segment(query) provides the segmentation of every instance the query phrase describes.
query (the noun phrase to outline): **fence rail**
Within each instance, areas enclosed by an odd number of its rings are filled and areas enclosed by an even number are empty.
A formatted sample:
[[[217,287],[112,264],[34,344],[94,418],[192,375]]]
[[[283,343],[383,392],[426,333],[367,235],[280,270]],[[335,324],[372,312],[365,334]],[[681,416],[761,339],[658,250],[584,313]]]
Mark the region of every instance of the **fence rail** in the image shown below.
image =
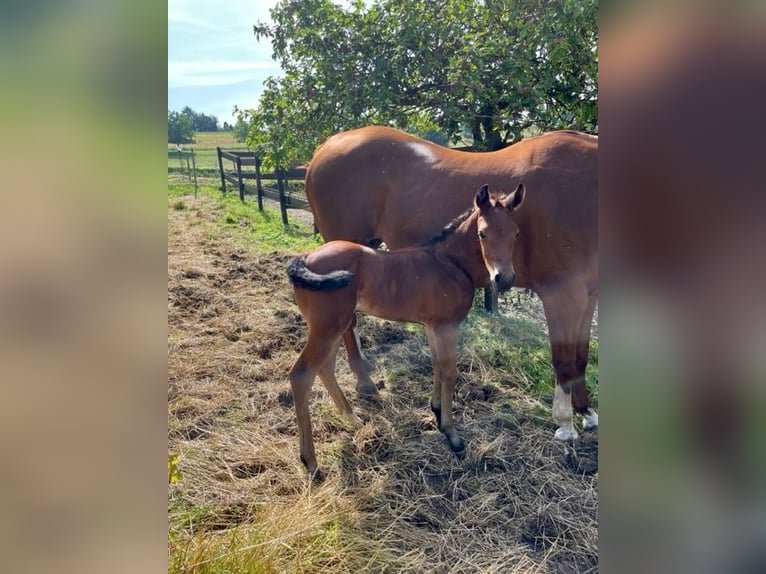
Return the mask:
[[[197,194],[198,189],[197,180],[197,170],[194,150],[193,148],[189,151],[178,149],[168,149],[168,159],[178,159],[181,173],[184,174],[184,159],[186,164],[186,175],[190,181],[193,179],[195,188],[195,197]]]
[[[253,151],[245,150],[227,150],[217,147],[217,153],[222,192],[227,192],[227,181],[239,191],[240,199],[244,202],[246,194],[256,195],[259,210],[263,211],[263,197],[279,202],[282,220],[283,224],[288,225],[287,209],[298,209],[309,210],[308,200],[291,192],[287,184],[288,181],[305,181],[306,168],[297,168],[267,172],[261,172],[262,161]],[[244,167],[253,167],[252,171],[243,170]],[[230,163],[228,168],[223,165],[225,160]],[[255,185],[247,182],[255,179]]]

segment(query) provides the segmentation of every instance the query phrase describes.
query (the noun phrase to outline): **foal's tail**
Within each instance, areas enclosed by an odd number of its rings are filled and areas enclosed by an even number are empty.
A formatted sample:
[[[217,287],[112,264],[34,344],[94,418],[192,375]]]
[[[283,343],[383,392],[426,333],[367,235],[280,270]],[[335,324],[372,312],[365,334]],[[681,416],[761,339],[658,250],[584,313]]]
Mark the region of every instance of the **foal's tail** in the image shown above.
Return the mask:
[[[294,286],[305,289],[315,291],[337,290],[346,287],[351,284],[353,277],[351,272],[344,270],[333,271],[327,274],[318,274],[310,270],[306,265],[305,257],[296,257],[289,260],[286,266],[287,275]]]

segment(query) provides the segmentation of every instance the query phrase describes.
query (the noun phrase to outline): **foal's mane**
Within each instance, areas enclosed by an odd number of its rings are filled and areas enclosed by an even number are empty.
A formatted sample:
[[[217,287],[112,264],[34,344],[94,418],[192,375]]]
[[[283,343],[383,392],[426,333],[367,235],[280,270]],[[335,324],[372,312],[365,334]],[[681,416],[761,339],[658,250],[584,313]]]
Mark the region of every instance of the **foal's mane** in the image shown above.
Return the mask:
[[[460,226],[463,223],[468,219],[475,209],[473,205],[472,206],[452,220],[451,222],[430,238],[421,244],[423,246],[431,246],[443,241],[457,230]]]

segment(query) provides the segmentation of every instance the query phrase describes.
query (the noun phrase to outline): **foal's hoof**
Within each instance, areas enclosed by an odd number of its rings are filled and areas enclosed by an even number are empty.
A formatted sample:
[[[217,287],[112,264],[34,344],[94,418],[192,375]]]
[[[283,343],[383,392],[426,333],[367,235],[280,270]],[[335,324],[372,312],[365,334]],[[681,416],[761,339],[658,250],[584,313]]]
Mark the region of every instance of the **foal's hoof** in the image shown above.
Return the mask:
[[[356,389],[358,394],[366,398],[376,398],[380,396],[380,394],[376,386],[371,382],[363,384],[357,384]]]
[[[320,484],[324,481],[326,477],[325,473],[318,468],[317,468],[312,471],[309,470],[308,473],[312,483],[316,484]]]
[[[452,451],[456,453],[460,453],[464,450],[465,446],[464,441],[460,438],[455,431],[453,431],[444,433]]]

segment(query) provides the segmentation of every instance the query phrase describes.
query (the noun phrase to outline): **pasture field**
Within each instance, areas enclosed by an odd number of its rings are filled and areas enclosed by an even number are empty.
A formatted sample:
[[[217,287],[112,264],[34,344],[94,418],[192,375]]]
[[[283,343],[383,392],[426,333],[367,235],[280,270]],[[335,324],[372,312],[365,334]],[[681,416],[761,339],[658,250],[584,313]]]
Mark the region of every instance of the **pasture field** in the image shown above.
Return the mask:
[[[595,572],[598,568],[598,482],[597,433],[585,432],[574,446],[554,442],[550,408],[553,373],[539,300],[517,291],[503,303],[501,315],[489,316],[477,305],[462,327],[458,353],[459,374],[454,405],[455,418],[467,446],[462,458],[454,455],[435,426],[429,403],[432,373],[427,343],[422,327],[361,317],[359,328],[363,349],[377,367],[373,377],[381,388],[381,401],[359,399],[342,350],[338,362],[338,379],[364,425],[356,431],[346,426],[319,380],[315,383],[311,408],[318,462],[328,476],[322,484],[310,484],[298,459],[297,430],[287,374],[305,341],[306,327],[294,303],[283,266],[289,257],[319,244],[308,226],[293,224],[283,230],[277,210],[260,214],[252,200],[243,204],[233,194],[223,197],[214,184],[203,185],[195,198],[193,187],[169,174],[168,211],[168,428],[170,452],[179,455],[180,480],[168,486],[170,573],[380,573]],[[588,382],[597,407],[598,343],[594,336]]]
[[[218,167],[216,150],[217,146],[227,149],[246,149],[246,145],[235,140],[233,132],[196,132],[194,143],[186,144],[182,146],[184,150],[194,149],[198,176],[213,182],[218,176]],[[168,170],[170,174],[179,174],[181,169],[178,159],[168,157]],[[176,149],[175,144],[168,144],[168,152]],[[185,171],[185,162],[182,167]]]

